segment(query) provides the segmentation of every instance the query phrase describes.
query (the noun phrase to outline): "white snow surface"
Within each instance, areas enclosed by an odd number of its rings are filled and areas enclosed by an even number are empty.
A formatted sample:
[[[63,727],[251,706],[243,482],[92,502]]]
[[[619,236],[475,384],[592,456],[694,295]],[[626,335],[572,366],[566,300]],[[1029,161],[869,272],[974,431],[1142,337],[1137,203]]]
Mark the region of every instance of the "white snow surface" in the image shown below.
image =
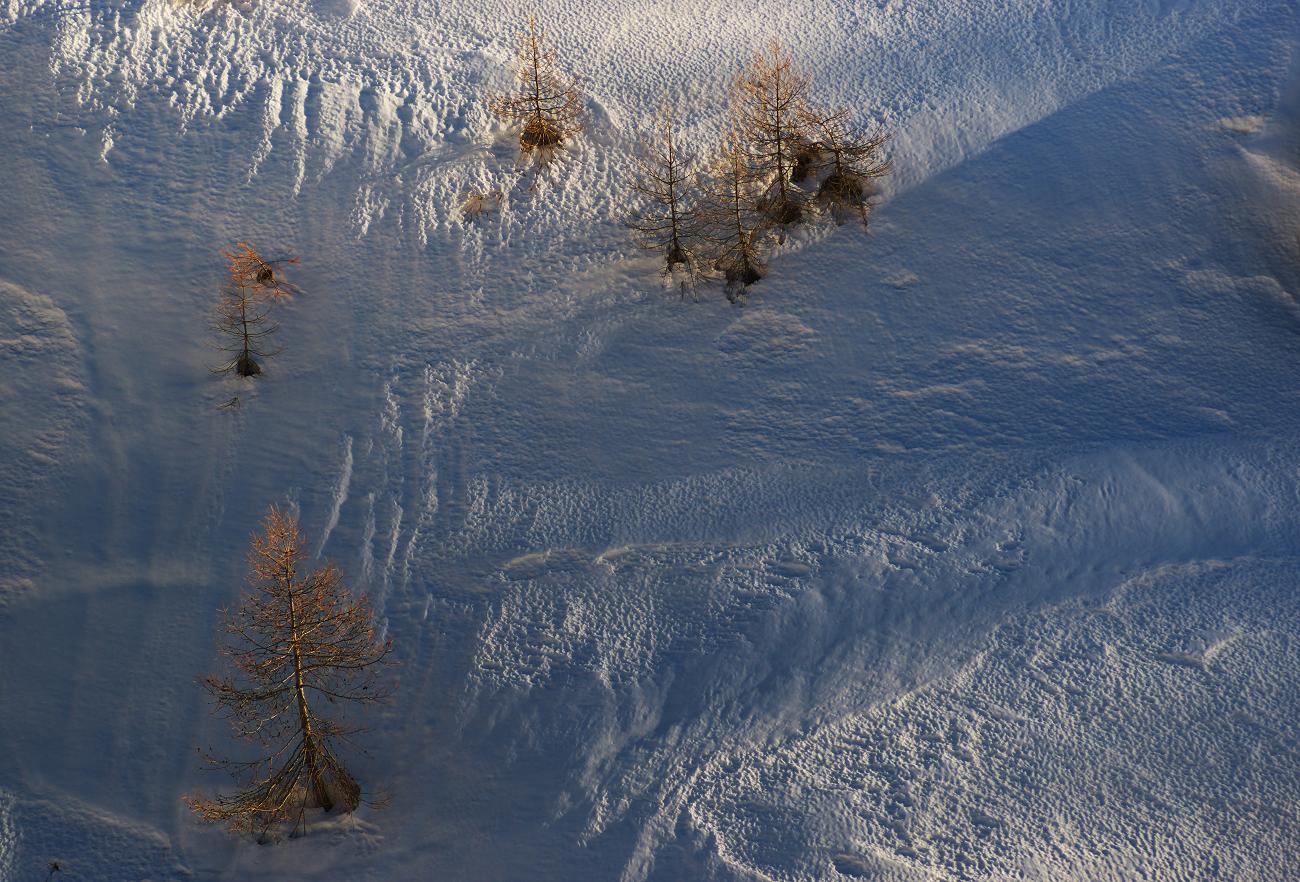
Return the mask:
[[[97,880],[1060,880],[1288,880],[1300,871],[1300,86],[1300,12],[1290,0],[284,0],[221,0],[204,7],[153,0],[0,0],[0,827],[0,880]],[[201,769],[194,747],[228,744],[194,680],[215,666],[218,611],[239,596],[248,536],[271,502],[298,511],[312,544],[372,597],[398,650],[394,704],[375,713],[353,771],[390,802],[265,848],[195,823],[180,796],[225,782]],[[702,302],[680,301],[626,237],[632,153],[649,108],[671,100],[698,152],[721,130],[727,81],[770,35],[782,36],[823,97],[890,131],[895,166],[870,234],[816,226],[789,239],[743,308],[706,285]],[[485,92],[508,82],[513,31],[533,9],[587,90],[591,131],[539,178],[518,174],[508,136],[486,113]],[[224,270],[217,250],[239,239],[303,260],[288,273],[307,292],[280,311],[282,353],[256,382],[214,378],[207,310]],[[456,209],[470,189],[506,191],[501,209],[465,223]]]

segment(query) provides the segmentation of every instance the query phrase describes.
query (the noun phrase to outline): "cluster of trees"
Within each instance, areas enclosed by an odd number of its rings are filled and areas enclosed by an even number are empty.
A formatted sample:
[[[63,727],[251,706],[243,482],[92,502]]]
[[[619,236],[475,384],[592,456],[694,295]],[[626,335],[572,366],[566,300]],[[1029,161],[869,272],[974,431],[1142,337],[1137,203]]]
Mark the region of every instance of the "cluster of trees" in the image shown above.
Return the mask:
[[[809,97],[810,82],[776,40],[756,55],[734,84],[728,130],[712,161],[702,165],[681,149],[673,115],[667,107],[661,110],[642,151],[637,189],[642,197],[642,208],[629,222],[641,246],[663,256],[665,277],[680,277],[683,292],[693,290],[697,279],[719,272],[727,283],[729,299],[738,300],[765,272],[764,253],[770,239],[781,239],[784,229],[822,213],[840,224],[853,217],[867,228],[875,179],[889,173],[889,164],[883,155],[886,135],[864,133],[854,128],[850,109],[825,110]]]
[[[253,536],[249,560],[249,588],[236,608],[225,612],[224,630],[228,639],[221,648],[232,670],[227,675],[207,677],[203,683],[239,738],[253,745],[252,756],[239,760],[208,753],[208,766],[233,773],[240,787],[234,792],[213,797],[187,796],[187,804],[205,821],[226,823],[232,831],[252,833],[265,843],[287,824],[292,834],[304,830],[308,810],[351,812],[361,804],[361,787],[338,758],[338,745],[351,742],[360,729],[345,720],[346,706],[375,704],[388,696],[377,675],[392,650],[391,642],[377,637],[373,613],[364,595],[354,598],[333,562],[306,572],[304,541],[295,518],[272,506],[260,533]]]
[[[223,362],[212,369],[214,373],[251,377],[259,376],[263,370],[263,362],[281,351],[270,342],[280,327],[271,318],[274,305],[293,296],[299,290],[282,280],[278,273],[282,265],[296,263],[298,258],[293,256],[268,262],[247,242],[240,242],[222,253],[228,264],[228,278],[221,288],[214,312],[213,329],[217,336],[217,346],[227,357]]]
[[[775,39],[736,78],[731,95],[728,130],[711,160],[702,164],[682,149],[674,115],[666,106],[658,112],[642,149],[636,186],[642,206],[628,222],[639,244],[663,257],[665,278],[680,278],[682,292],[694,291],[696,280],[718,273],[727,282],[729,299],[738,300],[765,272],[764,254],[771,239],[781,240],[785,229],[819,213],[841,224],[852,217],[867,227],[875,181],[891,168],[883,153],[887,136],[857,129],[850,108],[825,108],[810,96],[810,82]],[[492,96],[488,106],[500,119],[519,127],[520,152],[547,159],[583,129],[582,98],[576,81],[559,67],[555,53],[532,18],[519,38],[515,90]],[[484,210],[484,196],[474,193],[467,200],[463,212],[470,218]]]

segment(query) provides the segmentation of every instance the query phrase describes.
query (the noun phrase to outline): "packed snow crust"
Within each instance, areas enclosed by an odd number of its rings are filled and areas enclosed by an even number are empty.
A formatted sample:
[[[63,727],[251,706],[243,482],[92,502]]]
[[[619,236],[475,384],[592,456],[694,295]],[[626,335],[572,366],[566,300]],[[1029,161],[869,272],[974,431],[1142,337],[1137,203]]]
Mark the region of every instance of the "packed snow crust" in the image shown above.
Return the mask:
[[[923,0],[900,2],[733,0],[320,0],[277,3],[0,0],[0,880],[44,880],[54,859],[67,879],[621,880],[1300,879],[1300,441],[1300,11],[1288,0]],[[388,808],[313,823],[308,836],[266,848],[197,826],[179,797],[224,782],[201,771],[194,746],[226,743],[194,679],[214,666],[218,611],[239,595],[248,535],[273,501],[298,512],[319,556],[334,558],[375,602],[398,649],[395,704],[374,715],[357,776],[391,795]],[[818,227],[790,237],[744,308],[707,286],[701,304],[666,292],[623,228],[638,129],[661,100],[672,101],[697,152],[721,131],[727,81],[770,35],[782,36],[821,94],[890,132],[894,169],[870,235]],[[513,31],[533,9],[588,92],[591,131],[542,175],[521,174],[507,133],[486,114],[486,91],[509,83]],[[238,239],[303,259],[290,273],[306,293],[280,312],[284,351],[255,383],[215,378],[207,322],[225,247]],[[466,192],[502,189],[502,207],[468,223],[458,213]]]

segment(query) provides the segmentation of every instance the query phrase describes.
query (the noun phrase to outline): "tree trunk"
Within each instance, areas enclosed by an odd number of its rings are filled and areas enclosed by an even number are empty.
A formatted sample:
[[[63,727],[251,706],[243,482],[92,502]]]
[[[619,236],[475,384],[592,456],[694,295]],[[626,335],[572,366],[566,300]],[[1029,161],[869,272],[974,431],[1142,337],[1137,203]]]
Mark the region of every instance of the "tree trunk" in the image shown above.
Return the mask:
[[[285,569],[286,586],[288,590],[290,625],[291,659],[293,665],[295,689],[300,721],[304,757],[312,794],[316,804],[328,812],[332,809],[333,804],[323,780],[320,764],[320,753],[311,724],[311,717],[305,693],[299,637],[297,629],[297,613],[294,602],[293,581],[295,574],[291,557],[286,554]]]

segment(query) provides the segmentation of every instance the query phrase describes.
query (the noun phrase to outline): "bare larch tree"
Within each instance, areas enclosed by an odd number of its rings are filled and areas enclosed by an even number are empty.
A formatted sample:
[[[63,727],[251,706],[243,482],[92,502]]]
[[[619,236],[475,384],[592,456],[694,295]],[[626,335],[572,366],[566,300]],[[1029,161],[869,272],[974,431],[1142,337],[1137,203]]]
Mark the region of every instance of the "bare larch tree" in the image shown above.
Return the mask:
[[[521,125],[520,146],[523,153],[539,151],[544,157],[583,130],[583,104],[580,91],[575,81],[558,67],[555,52],[548,45],[534,18],[530,17],[519,39],[516,77],[519,85],[515,90],[492,96],[489,101],[489,110],[508,123]]]
[[[755,176],[765,187],[761,207],[769,218],[779,224],[790,224],[802,219],[804,195],[793,183],[799,156],[808,141],[803,111],[808,90],[808,79],[794,69],[792,60],[779,41],[773,39],[764,51],[758,53],[736,81],[734,114],[737,126],[750,152]]]
[[[681,271],[681,292],[694,291],[694,283],[700,274],[695,245],[698,235],[698,219],[692,193],[696,181],[691,158],[680,151],[671,109],[665,105],[658,114],[652,132],[645,138],[638,161],[638,174],[633,186],[643,200],[642,208],[627,221],[639,246],[663,255],[665,279]]]
[[[387,697],[376,676],[392,647],[376,635],[372,612],[364,596],[354,598],[332,562],[304,574],[304,541],[295,519],[272,507],[260,532],[251,538],[249,588],[235,609],[226,611],[224,630],[228,638],[220,649],[234,670],[231,676],[210,676],[203,682],[222,716],[229,720],[237,736],[256,745],[257,756],[247,762],[208,756],[209,766],[232,772],[240,789],[214,798],[188,797],[188,804],[204,821],[227,823],[232,831],[255,833],[264,842],[283,824],[291,824],[292,833],[304,828],[307,808],[351,812],[361,803],[361,787],[336,757],[335,748],[360,730],[344,721],[342,705],[370,705]],[[324,716],[322,707],[337,715]]]
[[[234,373],[242,377],[253,377],[263,372],[258,358],[266,359],[279,351],[267,348],[267,340],[278,330],[278,326],[270,321],[270,302],[288,299],[301,291],[278,276],[278,270],[284,265],[298,262],[296,255],[267,261],[247,242],[240,242],[222,253],[228,264],[229,282],[221,291],[215,311],[214,328],[220,339],[219,347],[231,357],[213,370],[217,373]]]
[[[749,157],[738,133],[733,131],[727,136],[722,154],[713,173],[707,180],[702,208],[703,232],[715,268],[722,272],[728,284],[728,299],[734,302],[743,298],[745,290],[764,275],[759,243],[762,219],[757,206],[754,175],[750,166]]]
[[[255,377],[263,372],[259,360],[274,356],[279,351],[269,347],[269,339],[279,328],[270,319],[270,307],[259,286],[233,282],[221,289],[215,309],[212,327],[218,337],[218,347],[229,356],[226,361],[213,368],[214,373],[234,373],[241,377]]]
[[[889,173],[891,165],[882,152],[888,136],[882,133],[863,135],[850,128],[851,115],[849,109],[841,109],[827,115],[806,112],[805,116],[821,157],[821,164],[825,172],[817,191],[817,200],[831,209],[839,223],[843,214],[856,214],[866,229],[871,208],[870,197],[874,189],[873,181]]]

